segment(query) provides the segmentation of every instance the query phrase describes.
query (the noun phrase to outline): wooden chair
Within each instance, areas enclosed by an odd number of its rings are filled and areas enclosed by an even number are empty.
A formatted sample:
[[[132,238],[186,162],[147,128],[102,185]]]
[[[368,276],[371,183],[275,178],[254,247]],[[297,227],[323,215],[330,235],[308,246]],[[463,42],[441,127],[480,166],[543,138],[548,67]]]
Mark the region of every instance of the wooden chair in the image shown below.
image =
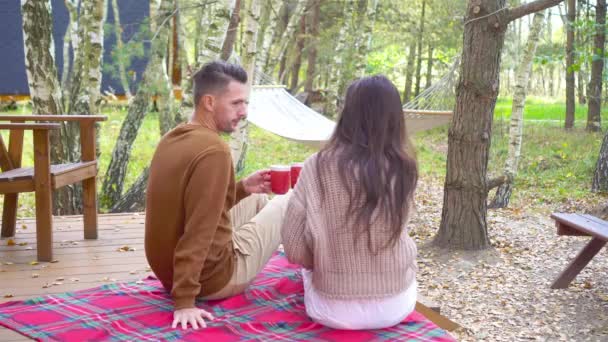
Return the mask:
[[[84,239],[97,239],[97,210],[96,179],[98,168],[96,157],[95,121],[106,121],[106,116],[82,115],[0,115],[0,130],[10,130],[8,150],[0,135],[0,167],[3,171],[0,175],[0,194],[4,194],[1,237],[11,237],[15,235],[18,193],[35,191],[37,257],[39,261],[52,261],[52,193],[54,189],[82,181],[83,194]],[[78,122],[80,127],[81,162],[51,165],[50,158],[49,134],[51,130],[58,129],[62,126],[56,122]],[[21,168],[24,130],[33,130],[34,168]],[[55,122],[56,123],[37,123],[39,121]],[[35,123],[25,123],[33,120]]]

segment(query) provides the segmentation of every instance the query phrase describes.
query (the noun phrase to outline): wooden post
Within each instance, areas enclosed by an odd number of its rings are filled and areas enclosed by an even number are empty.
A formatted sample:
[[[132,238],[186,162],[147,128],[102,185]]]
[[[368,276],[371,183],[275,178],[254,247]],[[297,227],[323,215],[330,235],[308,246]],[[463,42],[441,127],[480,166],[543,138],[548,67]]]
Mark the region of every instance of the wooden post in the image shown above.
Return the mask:
[[[2,218],[2,230],[1,237],[11,237],[15,235],[18,200],[18,193],[4,194],[4,200]],[[9,136],[9,143],[8,156],[11,163],[11,169],[20,167],[21,165],[24,130],[11,130]]]
[[[52,192],[50,170],[49,131],[46,129],[33,129],[34,143],[34,178],[36,217],[37,257],[39,261],[52,261]]]
[[[86,179],[82,181],[83,189],[83,209],[84,231],[84,239],[97,239],[98,235],[97,230],[97,207],[96,184],[96,176],[91,178]],[[80,133],[82,157],[82,162],[95,161],[96,157],[95,138],[95,122],[91,120],[84,120],[80,122]]]

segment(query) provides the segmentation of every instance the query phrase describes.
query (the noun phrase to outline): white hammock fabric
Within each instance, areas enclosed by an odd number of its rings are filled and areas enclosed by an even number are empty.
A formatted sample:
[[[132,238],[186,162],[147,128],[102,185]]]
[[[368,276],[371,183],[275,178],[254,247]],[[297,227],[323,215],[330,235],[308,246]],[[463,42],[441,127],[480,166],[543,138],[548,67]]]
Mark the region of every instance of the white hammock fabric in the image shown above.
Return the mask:
[[[302,103],[286,91],[283,86],[254,86],[250,95],[248,111],[248,120],[252,123],[264,129],[282,137],[292,140],[316,146],[329,139],[335,127],[335,123]]]

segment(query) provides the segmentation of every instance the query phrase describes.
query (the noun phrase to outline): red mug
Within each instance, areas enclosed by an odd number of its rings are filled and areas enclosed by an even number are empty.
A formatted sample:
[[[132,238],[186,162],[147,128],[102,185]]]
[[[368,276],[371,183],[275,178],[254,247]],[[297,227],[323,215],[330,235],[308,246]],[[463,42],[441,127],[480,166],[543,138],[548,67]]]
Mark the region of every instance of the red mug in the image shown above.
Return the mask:
[[[296,184],[302,169],[303,165],[303,163],[295,163],[291,165],[291,176],[290,174],[291,180],[291,188],[294,188]]]
[[[283,194],[287,193],[290,187],[290,176],[291,170],[290,166],[282,165],[273,165],[270,172],[271,178],[271,189],[273,193],[278,194]]]

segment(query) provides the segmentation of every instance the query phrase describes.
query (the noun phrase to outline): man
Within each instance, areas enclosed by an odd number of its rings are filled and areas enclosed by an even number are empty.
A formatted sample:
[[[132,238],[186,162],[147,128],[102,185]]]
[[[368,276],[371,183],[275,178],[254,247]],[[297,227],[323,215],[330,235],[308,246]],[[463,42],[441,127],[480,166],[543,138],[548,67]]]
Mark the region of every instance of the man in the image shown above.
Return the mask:
[[[195,110],[189,122],[180,125],[166,134],[159,143],[151,163],[147,191],[145,244],[146,256],[153,271],[174,300],[174,318],[172,327],[180,326],[186,330],[188,323],[195,329],[206,326],[204,318],[212,320],[212,314],[195,307],[195,298],[218,299],[229,297],[242,292],[267,262],[280,243],[280,226],[286,207],[288,196],[277,196],[269,203],[265,194],[270,191],[270,175],[268,170],[259,171],[236,183],[229,147],[218,133],[231,133],[246,116],[249,90],[246,72],[239,66],[217,61],[209,63],[194,75],[194,92]]]

